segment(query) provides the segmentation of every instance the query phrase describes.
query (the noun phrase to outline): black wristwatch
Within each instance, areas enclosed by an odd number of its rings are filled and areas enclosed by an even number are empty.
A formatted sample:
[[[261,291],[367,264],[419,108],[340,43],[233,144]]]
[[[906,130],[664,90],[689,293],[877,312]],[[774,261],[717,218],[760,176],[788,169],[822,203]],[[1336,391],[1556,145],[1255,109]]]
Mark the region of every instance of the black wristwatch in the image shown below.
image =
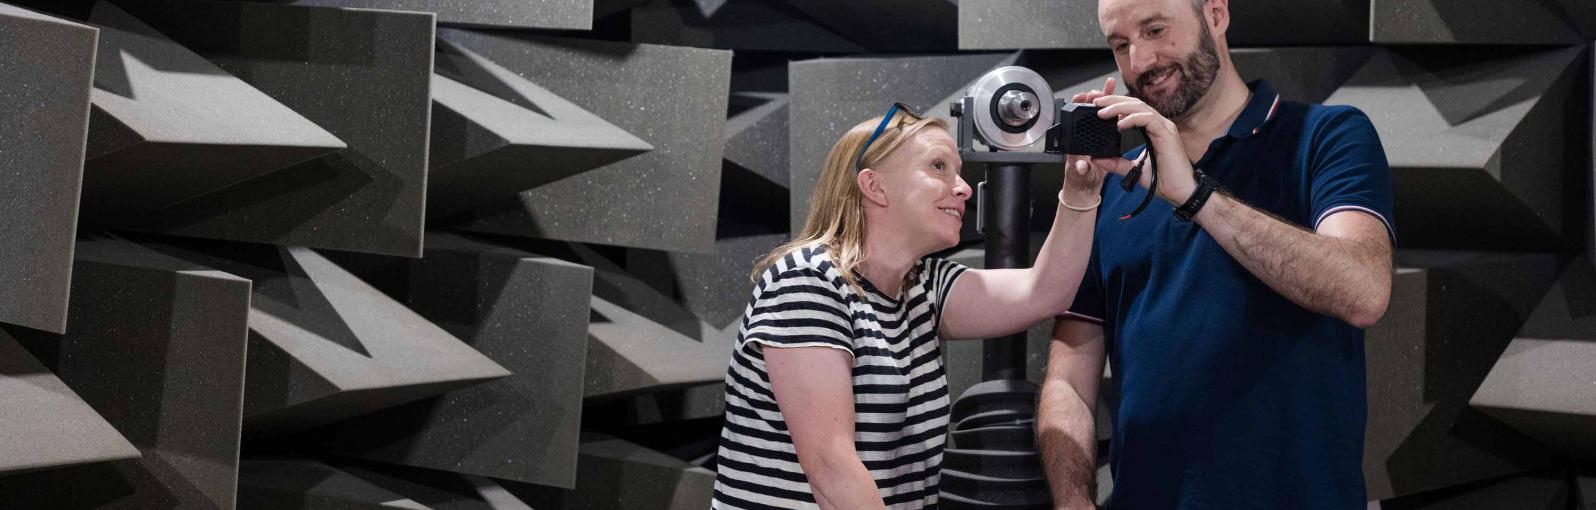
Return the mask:
[[[1213,192],[1220,188],[1219,184],[1200,170],[1194,172],[1196,179],[1197,187],[1186,202],[1173,210],[1173,214],[1176,219],[1185,222],[1191,221],[1209,199]]]

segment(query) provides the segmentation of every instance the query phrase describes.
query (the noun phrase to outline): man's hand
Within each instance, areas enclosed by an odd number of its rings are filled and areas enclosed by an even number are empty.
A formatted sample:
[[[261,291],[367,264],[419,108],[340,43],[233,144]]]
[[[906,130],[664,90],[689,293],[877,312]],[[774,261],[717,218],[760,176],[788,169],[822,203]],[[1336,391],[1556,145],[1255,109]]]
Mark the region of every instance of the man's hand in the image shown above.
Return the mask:
[[[1102,119],[1118,119],[1119,130],[1143,128],[1158,164],[1159,180],[1158,193],[1161,198],[1177,206],[1183,204],[1197,188],[1191,163],[1187,158],[1187,154],[1176,125],[1139,99],[1124,96],[1104,95],[1093,100],[1093,104],[1101,108],[1098,114]],[[1123,176],[1134,167],[1135,162],[1121,158],[1092,158],[1092,165]],[[1144,189],[1150,185],[1153,173],[1152,162],[1143,167],[1139,183]]]

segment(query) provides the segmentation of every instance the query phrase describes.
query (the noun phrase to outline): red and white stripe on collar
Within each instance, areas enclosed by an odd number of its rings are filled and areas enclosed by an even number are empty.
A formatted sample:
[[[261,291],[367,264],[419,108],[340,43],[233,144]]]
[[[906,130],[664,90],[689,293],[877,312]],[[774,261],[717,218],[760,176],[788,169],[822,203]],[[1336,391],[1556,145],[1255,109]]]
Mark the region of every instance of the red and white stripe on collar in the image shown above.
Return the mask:
[[[1252,130],[1252,134],[1257,134],[1263,125],[1267,123],[1273,116],[1276,112],[1280,99],[1280,95],[1277,94],[1265,119],[1261,122]]]

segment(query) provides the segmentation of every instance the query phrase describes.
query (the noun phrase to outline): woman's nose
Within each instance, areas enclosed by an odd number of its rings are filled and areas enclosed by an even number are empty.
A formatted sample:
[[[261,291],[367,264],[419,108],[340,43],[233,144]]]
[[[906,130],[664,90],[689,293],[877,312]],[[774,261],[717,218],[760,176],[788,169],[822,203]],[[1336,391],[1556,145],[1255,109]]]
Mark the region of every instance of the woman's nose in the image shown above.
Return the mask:
[[[956,183],[953,191],[955,196],[966,200],[972,195],[972,189],[964,179],[961,176],[956,178]]]

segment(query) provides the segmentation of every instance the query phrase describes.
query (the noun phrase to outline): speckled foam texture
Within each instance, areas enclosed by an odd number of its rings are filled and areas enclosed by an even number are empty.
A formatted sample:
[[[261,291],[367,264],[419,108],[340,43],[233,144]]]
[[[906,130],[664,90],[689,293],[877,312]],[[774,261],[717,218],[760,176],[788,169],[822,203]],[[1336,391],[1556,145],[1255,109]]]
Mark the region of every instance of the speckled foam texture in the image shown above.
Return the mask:
[[[1107,44],[1099,22],[1096,2],[1071,0],[990,0],[958,3],[958,37],[960,49],[1107,49]],[[1368,42],[1370,0],[1323,0],[1310,2],[1234,2],[1229,5],[1231,19],[1226,37],[1231,47],[1327,45],[1360,45]]]
[[[598,434],[590,434],[583,437],[577,486],[574,491],[555,493],[536,487],[514,484],[505,487],[535,508],[557,510],[621,510],[645,508],[659,510],[694,510],[704,508],[712,495],[715,477],[714,472],[668,455],[625,440]],[[617,493],[618,486],[626,489]]]
[[[952,56],[819,59],[789,63],[791,102],[789,107],[790,155],[789,165],[790,217],[792,231],[800,231],[807,214],[809,201],[828,152],[840,136],[857,123],[882,114],[895,102],[903,102],[923,113],[946,116],[948,106],[943,100],[963,91],[969,83],[1012,56],[1002,54],[977,54]]]
[[[421,254],[434,38],[434,14],[269,4],[178,1],[122,5],[143,21],[338,137],[349,149],[311,160],[140,218],[123,228],[174,235],[409,256]]]
[[[0,478],[0,499],[20,508],[83,507],[68,502],[100,498],[119,508],[150,508],[171,505],[194,508],[229,508],[236,494],[250,281],[238,277],[168,257],[128,242],[101,238],[79,241],[72,302],[67,335],[29,335],[24,345],[48,360],[53,372],[140,449],[142,456],[133,462],[56,469],[29,474],[21,480]]]
[[[0,474],[36,469],[136,458],[141,454],[128,440],[22,346],[10,331],[0,331],[0,410],[0,430],[7,431],[0,439]]]
[[[402,280],[407,305],[513,373],[508,377],[336,424],[312,434],[329,450],[379,461],[563,488],[574,488],[588,341],[589,301],[593,280],[592,268],[438,232],[430,232],[424,258],[406,262]]]
[[[739,1],[724,4],[713,17],[705,18],[698,7],[667,0],[654,0],[631,11],[631,42],[730,49],[743,52],[754,51],[810,53],[867,53],[868,49],[825,26],[814,21],[810,16],[783,2]]]
[[[1552,509],[1569,508],[1569,499],[1572,493],[1568,480],[1560,476],[1541,474],[1526,474],[1464,487],[1455,487],[1418,495],[1381,502],[1380,509],[1393,510],[1493,510],[1510,508],[1529,509]]]
[[[1353,105],[1368,115],[1380,136],[1390,165],[1396,194],[1394,219],[1398,243],[1409,248],[1556,250],[1575,234],[1566,218],[1572,205],[1564,199],[1567,175],[1589,155],[1566,139],[1565,130],[1586,124],[1584,116],[1569,111],[1582,48],[1476,50],[1462,54],[1445,47],[1381,49],[1324,103]],[[1498,76],[1514,76],[1524,81],[1503,82]]]
[[[429,507],[388,489],[319,461],[305,458],[291,457],[247,460],[240,463],[238,510],[352,509],[367,510],[395,509],[424,510]]]
[[[347,146],[332,134],[107,2],[97,4],[89,21],[101,29],[96,67],[87,166],[84,179],[83,214],[87,223],[98,215],[124,218],[168,206],[316,157],[343,149]]]
[[[249,352],[243,414],[246,435],[277,434],[306,429],[507,376],[510,372],[457,338],[311,249],[209,242],[180,245],[152,243],[146,245],[163,253],[249,279],[254,283],[249,318]]]
[[[428,192],[428,220],[430,224],[448,223],[454,214],[469,208],[517,198],[517,193],[653,150],[653,145],[471,51],[447,42],[441,42],[433,82],[433,115]]]
[[[1554,255],[1450,251],[1403,251],[1398,257],[1390,304],[1382,321],[1365,334],[1368,407],[1363,466],[1370,500],[1414,494],[1551,467],[1557,454],[1468,405],[1469,401],[1519,327],[1557,278],[1562,265]]]
[[[1588,2],[1580,0],[1554,0],[1530,2],[1493,2],[1486,0],[1368,0],[1370,4],[1370,41],[1381,44],[1532,44],[1555,45],[1578,44],[1587,40],[1587,35],[1581,34],[1580,25],[1588,27],[1596,13]]]
[[[280,3],[308,5],[428,12],[436,13],[440,25],[476,26],[498,28],[588,30],[592,28],[594,0],[286,0]]]
[[[958,6],[958,38],[960,50],[1039,48],[1082,49],[1101,49],[1107,46],[1099,26],[1096,3],[1071,0],[1039,0],[1025,1],[992,1],[961,2]]]
[[[877,0],[865,2],[845,0],[783,0],[788,4],[822,25],[875,52],[896,53],[957,50],[958,15],[957,2],[950,0]]]
[[[0,88],[6,91],[0,95],[0,165],[5,177],[0,180],[0,237],[8,240],[0,250],[0,287],[7,289],[6,297],[0,300],[0,321],[55,332],[64,331],[82,174],[97,29],[0,3]]]
[[[733,94],[730,100],[734,102],[747,102],[751,107],[728,118],[724,156],[725,160],[749,170],[771,182],[783,187],[788,186],[789,147],[789,131],[788,126],[790,98],[789,94],[748,92]]]
[[[655,150],[523,192],[519,203],[486,210],[477,219],[456,228],[476,231],[591,243],[683,251],[707,252],[714,238],[731,55],[728,51],[550,38],[517,37],[504,34],[441,28],[439,38],[479,54],[649,143]]]
[[[1587,460],[1596,459],[1596,439],[1590,435],[1591,426],[1596,425],[1596,392],[1591,391],[1596,367],[1596,318],[1588,313],[1596,304],[1596,270],[1587,257],[1573,260],[1539,305],[1473,396],[1472,405],[1569,456]]]

